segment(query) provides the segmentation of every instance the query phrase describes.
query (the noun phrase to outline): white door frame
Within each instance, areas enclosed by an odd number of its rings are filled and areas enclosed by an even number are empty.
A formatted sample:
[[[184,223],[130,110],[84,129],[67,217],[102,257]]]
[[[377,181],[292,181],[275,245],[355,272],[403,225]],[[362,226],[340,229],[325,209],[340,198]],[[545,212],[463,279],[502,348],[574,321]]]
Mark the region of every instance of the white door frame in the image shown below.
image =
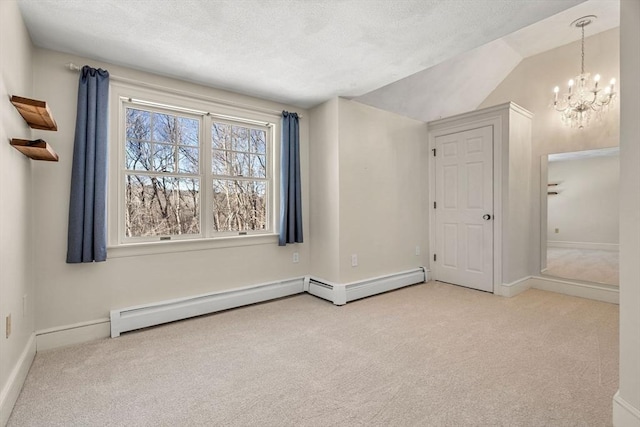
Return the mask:
[[[503,274],[502,269],[502,255],[503,251],[502,236],[504,211],[502,207],[503,191],[503,163],[504,159],[503,152],[503,137],[507,120],[503,118],[504,105],[493,107],[428,123],[429,137],[429,214],[429,261],[431,266],[435,249],[435,212],[434,205],[436,190],[435,158],[433,152],[436,137],[442,136],[488,126],[493,126],[493,214],[494,218],[493,237],[493,294],[500,294]],[[434,280],[438,280],[437,271],[433,267],[432,272]]]

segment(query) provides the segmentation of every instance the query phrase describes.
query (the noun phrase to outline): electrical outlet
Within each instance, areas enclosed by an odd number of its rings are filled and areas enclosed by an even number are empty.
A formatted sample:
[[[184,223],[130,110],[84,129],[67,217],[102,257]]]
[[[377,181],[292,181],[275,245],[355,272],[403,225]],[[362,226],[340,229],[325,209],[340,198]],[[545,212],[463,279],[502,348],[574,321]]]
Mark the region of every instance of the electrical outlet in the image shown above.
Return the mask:
[[[298,263],[299,261],[299,254],[298,252],[294,252],[293,255],[293,263]]]
[[[420,246],[416,246],[415,249],[415,255],[418,256],[420,255]]]
[[[559,228],[555,228],[555,233],[558,234],[559,232]]]
[[[352,254],[351,259],[351,263],[352,267],[354,267],[358,266],[358,258],[357,254]]]
[[[9,314],[6,318],[6,337],[7,339],[10,337],[11,333],[11,325],[12,327],[11,318],[11,314]]]

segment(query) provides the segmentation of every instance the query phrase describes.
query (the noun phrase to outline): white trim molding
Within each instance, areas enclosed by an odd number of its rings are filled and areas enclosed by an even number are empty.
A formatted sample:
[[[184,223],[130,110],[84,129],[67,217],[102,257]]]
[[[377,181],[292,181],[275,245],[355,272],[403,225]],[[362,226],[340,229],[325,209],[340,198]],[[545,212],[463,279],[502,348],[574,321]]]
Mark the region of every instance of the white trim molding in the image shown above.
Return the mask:
[[[558,241],[553,241],[547,240],[547,248],[556,248],[579,249],[594,250],[615,251],[619,251],[619,244],[615,243],[606,243],[584,242]]]
[[[554,292],[595,300],[616,304],[619,304],[619,289],[610,285],[604,285],[593,283],[584,283],[556,278],[537,276],[533,276],[528,279],[530,287],[537,289]]]
[[[426,282],[428,278],[425,269],[421,267],[416,269],[402,272],[349,283],[345,285],[346,302],[350,302],[359,299],[375,295],[415,284]]]
[[[108,338],[110,334],[110,322],[109,318],[101,318],[90,321],[83,322],[51,328],[36,331],[36,343],[37,351],[39,351],[72,345],[94,340]]]
[[[38,351],[61,347],[109,337],[116,337],[125,332],[257,303],[306,292],[331,302],[336,305],[344,305],[352,301],[431,280],[429,269],[421,268],[371,278],[344,284],[335,283],[313,276],[307,276],[223,291],[114,310],[110,312],[111,317],[36,331],[35,336]],[[617,304],[619,303],[619,292],[617,288],[604,285],[576,282],[556,278],[536,276],[528,276],[513,282],[501,284],[493,293],[505,297],[513,297],[531,288],[549,291]]]
[[[6,383],[0,392],[0,425],[3,426],[7,424],[8,420],[22,388],[36,353],[36,338],[35,333],[32,333],[16,364],[11,371]]]
[[[372,278],[353,282],[345,284],[337,284],[315,277],[310,277],[308,293],[332,302],[336,305],[342,305],[355,300],[375,295],[408,286],[429,281],[428,272],[425,268],[421,267],[416,269]]]
[[[500,287],[493,292],[496,294],[505,297],[512,297],[517,295],[531,288],[531,284],[530,282],[531,276],[527,276],[516,281],[509,283],[504,283],[499,286]]]
[[[76,344],[109,337],[118,337],[121,333],[152,326],[248,305],[306,292],[332,302],[337,305],[343,305],[350,301],[382,293],[428,280],[428,271],[421,267],[416,269],[345,284],[336,284],[311,276],[288,279],[206,294],[111,310],[110,317],[69,325],[62,326],[36,331],[37,351]]]
[[[505,297],[513,297],[531,288],[564,294],[578,297],[601,301],[615,304],[619,304],[619,289],[610,285],[573,281],[566,279],[538,276],[528,276],[514,282],[506,284],[502,284],[496,294]]]
[[[305,277],[290,279],[214,293],[200,295],[119,309],[111,310],[110,314],[111,326],[111,337],[117,337],[123,332],[134,330],[225,310],[292,295],[304,292]]]
[[[620,396],[620,391],[618,390],[615,394],[613,400],[613,425],[616,427],[640,427],[640,409],[636,408]]]

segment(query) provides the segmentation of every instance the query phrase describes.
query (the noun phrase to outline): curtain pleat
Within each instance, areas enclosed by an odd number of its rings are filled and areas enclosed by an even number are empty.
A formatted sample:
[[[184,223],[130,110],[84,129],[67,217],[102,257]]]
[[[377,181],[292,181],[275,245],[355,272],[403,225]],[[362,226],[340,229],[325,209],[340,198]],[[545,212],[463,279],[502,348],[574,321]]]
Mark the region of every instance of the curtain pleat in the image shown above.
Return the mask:
[[[81,71],[79,85],[70,196],[67,263],[82,263],[106,260],[107,254],[106,242],[107,238],[106,215],[108,110],[109,73],[105,70],[84,66]]]

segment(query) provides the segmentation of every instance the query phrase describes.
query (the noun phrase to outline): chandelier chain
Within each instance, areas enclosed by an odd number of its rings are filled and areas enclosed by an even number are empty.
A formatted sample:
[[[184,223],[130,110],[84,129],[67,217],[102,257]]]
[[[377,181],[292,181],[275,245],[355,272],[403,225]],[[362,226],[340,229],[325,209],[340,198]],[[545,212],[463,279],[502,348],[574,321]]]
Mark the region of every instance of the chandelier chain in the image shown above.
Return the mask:
[[[585,41],[584,30],[585,24],[581,25],[582,36],[581,49],[581,74],[584,74],[584,68],[585,70],[584,63],[584,54],[585,50],[584,45]]]

